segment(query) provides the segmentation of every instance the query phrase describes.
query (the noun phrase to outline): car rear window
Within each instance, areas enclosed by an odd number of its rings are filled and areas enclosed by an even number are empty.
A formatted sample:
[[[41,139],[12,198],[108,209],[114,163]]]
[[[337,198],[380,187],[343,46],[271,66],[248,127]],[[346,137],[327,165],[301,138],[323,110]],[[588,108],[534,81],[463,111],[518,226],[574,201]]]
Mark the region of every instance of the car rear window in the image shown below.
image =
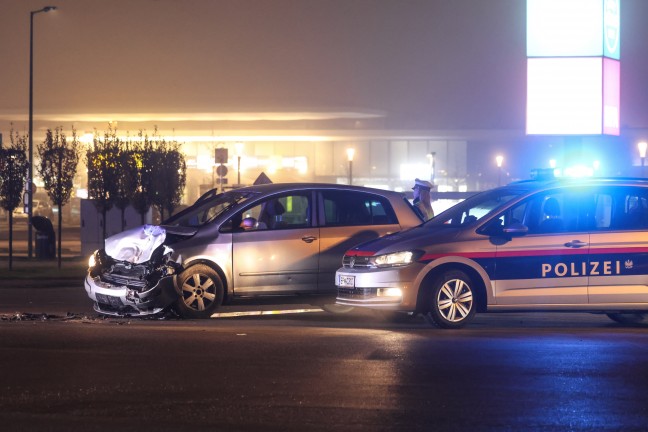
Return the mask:
[[[387,198],[376,195],[352,191],[335,191],[322,191],[324,210],[324,225],[329,226],[385,225],[390,224],[398,224],[397,218],[389,201]]]

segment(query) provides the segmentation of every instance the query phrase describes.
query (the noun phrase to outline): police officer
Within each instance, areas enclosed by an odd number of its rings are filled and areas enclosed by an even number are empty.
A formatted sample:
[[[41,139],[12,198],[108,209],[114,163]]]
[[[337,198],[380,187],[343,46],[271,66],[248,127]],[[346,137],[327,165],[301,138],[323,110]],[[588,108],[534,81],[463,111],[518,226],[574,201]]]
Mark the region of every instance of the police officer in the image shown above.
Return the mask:
[[[434,215],[434,213],[431,204],[431,197],[430,193],[433,186],[430,182],[416,178],[414,187],[412,188],[414,197],[413,204],[418,211],[420,215],[425,221],[431,219]]]

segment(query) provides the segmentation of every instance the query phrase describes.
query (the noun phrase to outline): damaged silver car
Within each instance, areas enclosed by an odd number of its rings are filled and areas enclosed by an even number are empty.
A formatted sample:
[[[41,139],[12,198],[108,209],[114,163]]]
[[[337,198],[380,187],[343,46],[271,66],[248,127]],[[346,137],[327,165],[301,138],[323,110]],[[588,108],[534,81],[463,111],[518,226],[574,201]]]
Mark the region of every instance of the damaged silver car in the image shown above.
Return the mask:
[[[137,316],[157,314],[172,307],[183,318],[208,318],[223,304],[236,298],[285,295],[304,296],[305,301],[333,311],[336,291],[335,273],[345,252],[358,243],[420,224],[420,220],[405,195],[397,192],[351,186],[324,184],[268,184],[248,187],[219,193],[213,190],[205,194],[192,205],[158,226],[147,225],[106,238],[104,249],[96,251],[90,259],[85,288],[97,312],[110,315]]]

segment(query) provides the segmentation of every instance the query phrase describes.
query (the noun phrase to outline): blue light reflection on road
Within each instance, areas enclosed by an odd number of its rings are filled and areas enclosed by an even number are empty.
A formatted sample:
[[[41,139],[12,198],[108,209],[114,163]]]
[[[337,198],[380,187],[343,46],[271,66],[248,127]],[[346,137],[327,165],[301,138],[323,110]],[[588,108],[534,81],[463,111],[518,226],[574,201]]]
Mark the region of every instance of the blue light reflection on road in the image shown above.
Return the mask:
[[[467,329],[435,333],[434,338],[422,338],[408,344],[398,371],[401,378],[398,388],[402,406],[412,406],[412,410],[395,415],[395,421],[404,421],[403,416],[419,415],[421,426],[434,424],[438,430],[462,430],[462,425],[479,423],[486,430],[619,430],[646,430],[648,423],[648,331],[644,329],[628,330],[619,335],[606,331],[592,334],[581,329],[571,329],[562,334],[529,328],[518,331],[471,331]],[[441,393],[444,402],[431,404],[424,409],[414,408],[425,393],[435,396],[427,398],[435,401]],[[409,376],[412,370],[418,370],[418,376]]]

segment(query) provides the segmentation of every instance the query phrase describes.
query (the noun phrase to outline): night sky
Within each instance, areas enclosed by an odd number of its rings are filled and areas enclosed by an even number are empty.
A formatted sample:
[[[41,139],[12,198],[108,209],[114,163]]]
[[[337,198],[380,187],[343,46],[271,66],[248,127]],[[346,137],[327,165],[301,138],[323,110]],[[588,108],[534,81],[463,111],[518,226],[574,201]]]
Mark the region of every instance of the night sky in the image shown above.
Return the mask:
[[[35,15],[34,115],[67,115],[80,121],[91,114],[101,121],[107,113],[137,114],[332,111],[384,112],[390,128],[441,129],[524,129],[526,79],[525,24],[525,0],[89,0],[0,0],[0,58],[3,64],[0,74],[0,132],[7,132],[11,118],[19,129],[25,127],[28,110],[29,44],[29,12],[51,4],[60,9]],[[648,0],[622,0],[622,126],[648,127]]]

